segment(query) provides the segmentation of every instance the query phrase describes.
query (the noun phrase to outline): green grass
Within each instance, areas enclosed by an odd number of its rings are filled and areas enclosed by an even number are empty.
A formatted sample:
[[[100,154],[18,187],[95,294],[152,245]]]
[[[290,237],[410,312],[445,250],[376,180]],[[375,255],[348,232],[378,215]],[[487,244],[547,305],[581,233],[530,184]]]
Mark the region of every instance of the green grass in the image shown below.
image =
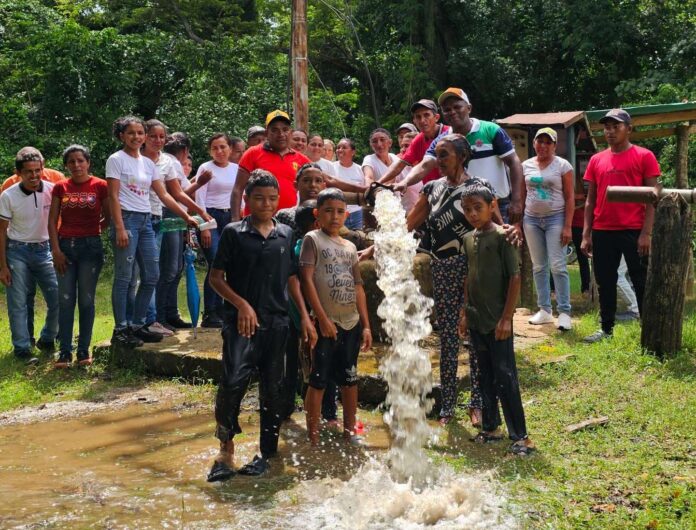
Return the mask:
[[[537,454],[527,459],[505,456],[506,443],[474,449],[463,438],[470,433],[458,426],[449,435],[461,452],[453,455],[452,448],[437,448],[443,458],[458,468],[472,470],[492,470],[507,486],[524,527],[556,529],[624,529],[631,528],[696,529],[696,355],[696,315],[691,303],[684,327],[684,350],[663,363],[640,349],[640,328],[638,323],[617,326],[613,339],[597,345],[584,345],[580,339],[597,328],[597,313],[586,314],[571,333],[556,336],[550,341],[518,354],[518,364],[529,433],[538,448]],[[572,433],[566,432],[565,426],[601,416],[609,416],[609,424]],[[549,362],[568,355],[573,356],[559,362]]]
[[[114,389],[124,387],[143,387],[147,385],[174,385],[186,392],[208,391],[203,389],[193,390],[187,385],[176,380],[154,380],[145,376],[137,367],[126,368],[114,366],[105,359],[97,362],[88,368],[73,368],[66,370],[55,370],[45,358],[36,366],[26,366],[14,358],[7,316],[5,288],[0,285],[0,413],[20,406],[75,399],[94,400]],[[110,338],[113,330],[113,319],[111,307],[111,289],[112,281],[109,271],[104,271],[100,279],[96,296],[97,304],[92,343],[93,346]],[[45,304],[40,293],[36,298],[35,334],[37,338],[45,316]],[[183,314],[187,314],[185,309],[185,283],[182,279],[179,296]],[[77,316],[74,330],[77,334]],[[198,282],[202,286],[202,276]]]
[[[466,441],[474,432],[458,424],[451,425],[443,444],[432,451],[436,457],[469,472],[491,471],[503,482],[524,527],[551,529],[696,529],[696,327],[696,303],[687,305],[683,351],[663,363],[640,349],[640,329],[637,323],[617,326],[614,339],[595,345],[584,345],[580,339],[597,328],[597,312],[586,313],[571,333],[555,335],[551,341],[518,353],[518,363],[529,432],[539,451],[527,460],[506,456],[506,443],[480,447]],[[174,380],[150,380],[137,370],[120,369],[101,363],[84,370],[56,371],[46,361],[36,367],[26,367],[12,358],[4,292],[0,292],[0,411],[31,404],[70,399],[93,399],[112,389],[125,386],[172,385],[199,400],[210,401],[210,384],[192,388]],[[108,339],[111,333],[110,280],[105,274],[99,286],[94,343]],[[609,424],[571,434],[565,431],[565,426],[598,416],[609,416]],[[571,280],[577,293],[577,267],[571,267]],[[582,308],[582,301],[574,300],[575,314]],[[550,362],[568,355],[572,356],[560,362]]]

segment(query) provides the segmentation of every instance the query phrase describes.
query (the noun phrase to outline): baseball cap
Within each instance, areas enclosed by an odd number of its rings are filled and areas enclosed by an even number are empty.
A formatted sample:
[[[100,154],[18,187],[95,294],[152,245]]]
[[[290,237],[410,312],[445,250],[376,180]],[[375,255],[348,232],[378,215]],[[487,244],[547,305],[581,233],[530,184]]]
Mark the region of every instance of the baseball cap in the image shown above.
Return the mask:
[[[267,114],[265,122],[265,126],[268,127],[272,121],[279,119],[286,120],[289,124],[293,124],[292,123],[287,113],[280,110],[275,110]]]
[[[247,139],[249,139],[258,134],[265,134],[265,131],[266,132],[264,127],[258,125],[254,125],[247,130]]]
[[[462,89],[454,87],[449,87],[442,93],[438,99],[438,104],[441,106],[444,101],[445,100],[450,97],[455,97],[464,101],[469,105],[470,102],[466,93]]]
[[[409,131],[410,132],[415,132],[417,133],[418,131],[414,124],[413,124],[409,122],[405,122],[400,125],[396,130],[397,134],[402,130],[405,129]]]
[[[613,120],[624,123],[629,124],[631,123],[631,118],[628,112],[622,109],[611,109],[601,119],[600,117],[599,123],[604,123],[609,120]]]
[[[539,136],[544,135],[548,135],[553,142],[557,144],[557,133],[553,128],[547,127],[546,127],[539,129],[536,133],[533,140],[536,140]]]
[[[433,113],[437,114],[438,110],[437,106],[434,101],[427,99],[421,99],[412,104],[410,111],[412,114],[420,107],[422,107],[432,111]]]

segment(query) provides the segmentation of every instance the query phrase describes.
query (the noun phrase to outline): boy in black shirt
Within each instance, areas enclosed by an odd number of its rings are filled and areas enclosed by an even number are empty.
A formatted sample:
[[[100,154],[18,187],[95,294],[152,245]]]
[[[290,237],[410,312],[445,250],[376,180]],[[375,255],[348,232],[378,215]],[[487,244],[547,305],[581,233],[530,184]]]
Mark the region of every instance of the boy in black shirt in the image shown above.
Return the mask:
[[[267,460],[277,452],[279,430],[282,419],[282,391],[284,371],[284,355],[289,323],[288,310],[288,290],[300,313],[302,336],[313,346],[317,339],[317,335],[306,309],[300,290],[296,267],[292,261],[293,234],[290,228],[275,221],[273,217],[278,205],[279,193],[278,181],[266,170],[254,170],[245,188],[245,203],[249,206],[250,216],[225,226],[210,274],[210,285],[224,298],[223,349],[223,375],[216,397],[215,415],[217,424],[216,435],[220,442],[220,449],[208,477],[209,482],[225,480],[233,476],[234,435],[242,432],[238,420],[241,402],[246,392],[252,373],[257,369],[259,374],[259,396],[261,409],[260,456],[255,456],[252,462],[239,469],[241,475],[262,475],[268,468]]]

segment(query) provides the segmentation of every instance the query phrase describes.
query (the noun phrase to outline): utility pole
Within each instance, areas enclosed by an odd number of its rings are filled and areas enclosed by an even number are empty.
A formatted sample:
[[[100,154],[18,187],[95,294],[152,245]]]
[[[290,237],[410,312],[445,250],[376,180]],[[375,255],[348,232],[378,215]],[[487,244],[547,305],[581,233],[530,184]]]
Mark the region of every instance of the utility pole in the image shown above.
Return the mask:
[[[291,58],[293,105],[293,115],[295,127],[308,131],[308,61],[307,52],[308,48],[307,41],[307,0],[292,0],[292,21]]]

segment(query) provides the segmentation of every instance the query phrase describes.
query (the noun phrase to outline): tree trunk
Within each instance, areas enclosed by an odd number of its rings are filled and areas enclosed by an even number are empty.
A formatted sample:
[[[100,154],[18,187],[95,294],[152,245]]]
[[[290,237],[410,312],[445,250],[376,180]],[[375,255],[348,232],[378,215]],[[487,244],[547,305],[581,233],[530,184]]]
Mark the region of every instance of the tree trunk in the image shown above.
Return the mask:
[[[674,193],[662,198],[658,203],[654,225],[650,260],[642,310],[642,324],[641,343],[643,347],[661,357],[676,352],[681,348],[683,316],[687,276],[691,251],[691,237],[693,229],[693,222],[689,206],[683,198]]]
[[[689,123],[681,123],[676,127],[677,144],[676,161],[675,165],[676,173],[676,187],[684,189],[689,188],[688,177],[688,155],[689,133]],[[693,296],[694,292],[694,271],[693,254],[690,254],[689,261],[689,267],[686,291],[687,296]]]
[[[293,93],[293,119],[295,127],[308,132],[308,68],[307,19],[307,5],[306,0],[292,0],[292,28],[291,51],[291,61]]]

